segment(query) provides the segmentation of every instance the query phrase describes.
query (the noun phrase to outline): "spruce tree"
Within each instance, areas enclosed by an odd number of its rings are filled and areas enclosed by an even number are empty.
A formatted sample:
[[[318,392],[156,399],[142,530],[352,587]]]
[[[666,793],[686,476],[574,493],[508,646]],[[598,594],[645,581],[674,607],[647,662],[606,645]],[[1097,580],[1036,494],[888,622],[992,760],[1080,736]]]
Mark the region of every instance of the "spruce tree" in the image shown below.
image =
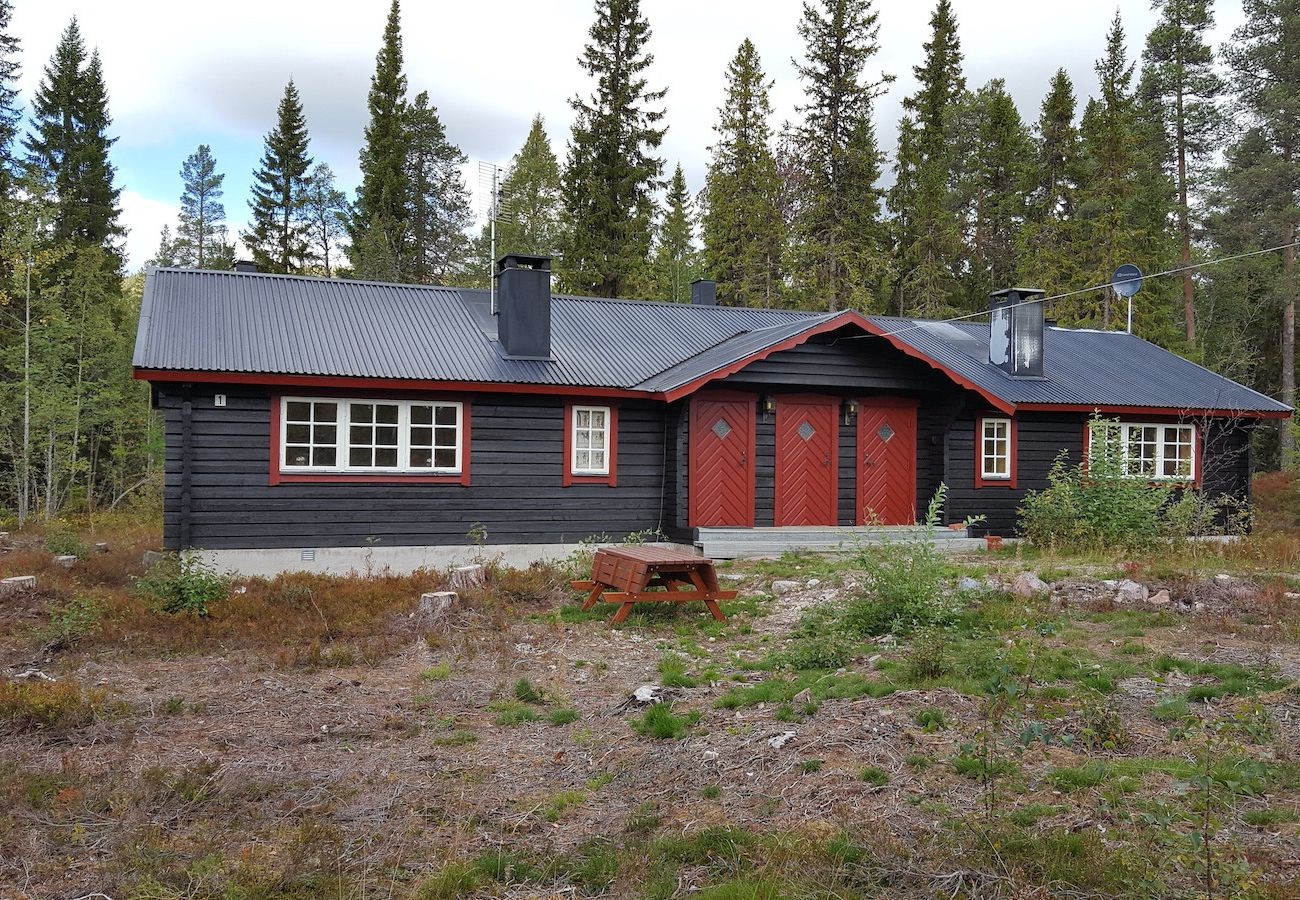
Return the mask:
[[[333,277],[340,254],[340,244],[346,232],[348,206],[345,193],[335,186],[335,174],[326,162],[317,162],[308,173],[302,199],[301,217],[308,243],[308,255],[314,265],[318,265],[324,277]]]
[[[650,90],[645,72],[654,59],[645,49],[652,32],[641,12],[639,0],[596,0],[594,21],[579,63],[596,85],[590,97],[575,96],[570,102],[576,115],[570,140],[569,157],[562,181],[569,230],[562,265],[563,280],[572,291],[610,297],[626,292],[644,272],[650,251],[655,191],[662,186],[663,160],[654,154],[664,137],[663,109],[658,107],[667,89]]]
[[[392,0],[368,96],[369,119],[360,156],[361,181],[349,225],[351,244],[349,255],[357,275],[366,278],[401,281],[409,264],[409,186],[405,168],[407,161],[407,82],[404,74],[399,0]]]
[[[180,173],[183,181],[183,190],[180,200],[181,205],[176,237],[178,255],[185,260],[182,264],[200,268],[224,268],[234,251],[226,240],[225,211],[222,202],[224,174],[216,172],[216,161],[208,145],[201,145],[184,162]]]
[[[798,109],[803,118],[791,136],[792,149],[798,162],[798,191],[791,269],[802,281],[797,285],[803,304],[836,310],[847,305],[869,306],[874,303],[873,288],[883,273],[882,235],[879,221],[880,193],[876,186],[882,159],[871,122],[872,107],[884,81],[864,81],[865,66],[878,51],[878,16],[870,0],[806,0],[797,30],[805,43],[805,59],[795,66],[804,85],[805,101]]]
[[[308,153],[309,136],[300,98],[294,82],[290,79],[278,106],[276,126],[264,137],[264,150],[259,169],[254,173],[253,198],[250,202],[251,221],[249,230],[241,234],[242,241],[252,253],[255,261],[266,271],[286,273],[300,272],[308,252],[301,215],[302,200],[306,185],[306,176],[312,161]]]
[[[662,220],[658,229],[654,254],[651,264],[651,290],[653,299],[687,303],[691,295],[691,283],[699,274],[698,255],[695,243],[694,209],[682,169],[679,162],[669,183]]]
[[[406,274],[408,279],[417,283],[446,283],[451,275],[463,267],[469,242],[465,231],[472,219],[469,200],[459,168],[467,161],[460,149],[448,140],[436,108],[430,104],[427,92],[420,92],[408,109],[405,128],[407,145],[407,172],[411,207],[409,215],[410,262]]]
[[[1226,87],[1214,68],[1214,53],[1206,41],[1206,34],[1215,24],[1210,0],[1156,0],[1154,5],[1161,13],[1161,19],[1148,35],[1144,58],[1144,77],[1158,103],[1172,155],[1178,193],[1178,223],[1182,266],[1190,266],[1193,226],[1192,203],[1199,191],[1201,164],[1213,154],[1224,120],[1217,104]],[[1186,341],[1190,346],[1196,342],[1194,275],[1189,269],[1182,274],[1183,317]]]
[[[1029,187],[1034,150],[1031,137],[1002,79],[995,79],[961,101],[966,114],[957,116],[970,140],[964,142],[959,165],[957,193],[963,220],[968,224],[964,279],[965,309],[979,309],[986,303],[989,291],[1019,283],[1019,234],[1025,223],[1027,209],[1025,197]]]
[[[1272,246],[1291,245],[1282,250],[1282,274],[1274,300],[1281,312],[1280,365],[1280,400],[1290,406],[1295,406],[1295,312],[1300,286],[1295,243],[1300,235],[1300,111],[1296,108],[1300,92],[1300,5],[1292,0],[1243,0],[1244,24],[1234,32],[1232,42],[1224,47],[1224,55],[1230,67],[1241,107],[1262,144],[1253,155],[1253,168],[1260,187],[1256,216],[1268,224]],[[1297,466],[1294,432],[1284,426],[1281,430],[1282,462],[1287,467]]]
[[[99,246],[109,253],[105,259],[113,272],[120,273],[123,264],[120,242],[124,232],[118,221],[120,191],[114,184],[115,170],[108,158],[109,150],[116,139],[107,136],[111,122],[100,60],[97,52],[88,55],[75,17],[63,33],[34,98],[32,129],[26,141],[27,163],[54,200],[54,219],[49,236],[54,243],[69,242],[79,246]]]
[[[961,67],[962,57],[956,22],[950,0],[939,0],[930,20],[933,37],[924,45],[925,57],[923,64],[913,68],[919,84],[917,92],[903,100],[904,108],[911,113],[909,158],[900,157],[900,165],[906,163],[913,171],[905,178],[911,196],[910,227],[897,251],[900,259],[898,286],[900,308],[911,314],[937,316],[953,311],[956,287],[955,276],[961,260],[961,234],[952,191],[954,166],[951,129],[965,85]],[[900,209],[901,201],[898,197],[890,206],[896,212]]]
[[[13,195],[16,164],[14,153],[14,142],[22,116],[18,88],[20,65],[18,58],[20,40],[11,32],[12,0],[0,0],[0,237],[7,233],[14,221]],[[7,281],[8,271],[0,260],[0,283]]]
[[[724,304],[768,307],[776,305],[782,293],[782,257],[787,228],[781,207],[782,183],[771,146],[772,132],[769,122],[772,112],[769,94],[772,84],[765,76],[754,43],[745,38],[727,69],[727,94],[714,129],[718,133],[706,179],[703,221],[704,267],[717,283],[719,299]]]
[[[550,256],[557,254],[562,238],[562,192],[560,166],[550,144],[542,117],[538,115],[533,118],[528,135],[498,184],[494,251],[490,221],[485,225],[475,241],[466,275],[467,284],[487,285],[497,258],[509,253]]]
[[[171,267],[183,265],[178,251],[177,242],[173,236],[170,225],[164,225],[160,231],[159,244],[154,256],[146,261],[146,267]]]
[[[1027,222],[1021,232],[1019,255],[1022,280],[1053,294],[1060,293],[1080,286],[1082,278],[1077,248],[1076,207],[1081,175],[1080,142],[1076,123],[1076,100],[1070,78],[1064,69],[1058,69],[1051,81],[1049,91],[1042,104],[1036,128],[1036,149],[1027,196]]]

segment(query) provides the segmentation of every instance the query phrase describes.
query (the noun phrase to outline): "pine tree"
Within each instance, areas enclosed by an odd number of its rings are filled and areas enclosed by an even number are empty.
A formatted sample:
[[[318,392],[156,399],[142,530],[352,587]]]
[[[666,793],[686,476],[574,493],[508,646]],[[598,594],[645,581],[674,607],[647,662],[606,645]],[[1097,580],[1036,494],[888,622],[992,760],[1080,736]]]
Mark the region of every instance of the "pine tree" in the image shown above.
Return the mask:
[[[1027,198],[1027,222],[1021,232],[1019,255],[1022,279],[1053,294],[1070,290],[1081,285],[1081,274],[1076,246],[1078,239],[1075,215],[1081,175],[1080,144],[1078,130],[1075,124],[1076,102],[1072,84],[1065,69],[1058,69],[1051,81],[1049,91],[1042,104],[1036,130],[1036,151]]]
[[[560,167],[547,135],[542,117],[538,115],[533,118],[527,138],[513,159],[497,187],[497,214],[494,251],[490,221],[485,225],[475,241],[466,275],[467,283],[487,286],[497,258],[509,253],[551,256],[557,253],[562,239],[562,191]]]
[[[364,133],[364,145],[360,153],[361,182],[349,224],[350,243],[349,256],[358,277],[395,281],[402,280],[409,261],[409,186],[405,168],[407,161],[407,82],[404,74],[399,0],[392,1],[368,97],[370,119]]]
[[[6,234],[12,226],[14,212],[12,198],[16,165],[14,154],[14,142],[22,116],[18,88],[20,65],[18,58],[20,40],[11,32],[12,0],[0,0],[0,236]],[[7,282],[8,273],[0,260],[0,284]]]
[[[955,275],[961,260],[961,235],[952,190],[954,165],[951,128],[965,84],[961,69],[962,55],[951,0],[939,0],[931,19],[932,37],[924,46],[925,62],[913,69],[919,84],[917,92],[903,101],[904,108],[911,113],[909,158],[900,157],[913,171],[906,180],[912,198],[909,232],[902,235],[904,243],[897,248],[901,262],[898,284],[899,307],[908,313],[935,316],[954,311]],[[900,200],[896,198],[890,208],[900,210]]]
[[[1256,215],[1268,223],[1274,246],[1289,244],[1282,252],[1282,276],[1275,298],[1281,310],[1280,368],[1280,400],[1290,406],[1295,406],[1295,309],[1300,286],[1294,245],[1300,235],[1300,133],[1300,120],[1295,101],[1300,95],[1300,5],[1293,0],[1244,0],[1245,23],[1234,32],[1232,42],[1223,49],[1241,105],[1262,141],[1253,166],[1262,188]],[[1294,432],[1281,428],[1282,463],[1289,468],[1297,466]]]
[[[32,129],[26,141],[27,165],[36,173],[55,201],[54,218],[50,232],[51,241],[102,247],[110,254],[106,262],[119,274],[123,263],[119,244],[124,233],[119,221],[119,190],[114,184],[115,170],[107,157],[115,139],[107,136],[111,122],[99,53],[88,55],[75,17],[63,32],[34,99]]]
[[[254,174],[253,198],[250,202],[251,227],[240,236],[257,263],[266,271],[289,273],[301,271],[308,251],[301,215],[303,193],[306,187],[306,176],[312,162],[308,152],[309,137],[300,98],[294,82],[289,80],[277,110],[277,125],[266,135],[260,167]]]
[[[650,252],[655,193],[662,185],[663,160],[653,154],[664,138],[663,109],[655,107],[666,96],[666,89],[650,90],[644,73],[654,59],[645,49],[652,32],[640,9],[640,0],[596,0],[595,19],[579,63],[596,84],[590,97],[575,96],[570,102],[576,114],[571,136],[568,162],[562,181],[569,230],[562,265],[563,280],[574,291],[610,297],[624,293],[645,270]]]
[[[718,133],[706,180],[703,220],[704,266],[718,284],[719,300],[725,304],[769,307],[777,304],[782,292],[783,275],[782,258],[787,228],[781,207],[782,183],[770,144],[772,135],[769,122],[772,112],[769,94],[772,84],[765,76],[754,43],[745,38],[727,69],[727,94],[714,129]]]
[[[884,268],[879,217],[881,195],[876,186],[882,161],[871,120],[872,107],[884,81],[864,81],[865,64],[878,52],[878,16],[869,0],[806,0],[798,28],[805,45],[805,60],[795,66],[804,85],[805,103],[798,108],[804,118],[790,137],[799,168],[791,271],[804,280],[798,287],[806,305],[824,305],[832,311],[847,305],[870,306],[874,302],[872,286],[879,281]]]
[[[417,283],[446,283],[450,275],[463,267],[469,242],[465,231],[472,219],[469,199],[459,169],[467,160],[459,148],[448,141],[436,108],[430,105],[427,92],[420,92],[408,110],[405,128],[408,154],[406,168],[410,194],[410,262],[407,277]]]
[[[308,245],[308,254],[313,263],[320,265],[324,277],[333,277],[340,254],[340,243],[345,235],[348,207],[345,193],[335,187],[335,174],[326,162],[317,162],[308,174],[302,197],[301,217]]]
[[[683,171],[679,162],[669,183],[662,220],[659,226],[654,254],[651,264],[651,287],[653,299],[686,302],[690,300],[692,281],[699,276],[699,261],[695,241],[695,218],[692,200],[687,187]]]
[[[1214,69],[1214,53],[1206,42],[1206,34],[1215,25],[1210,0],[1156,0],[1155,7],[1161,11],[1161,19],[1146,38],[1144,79],[1159,102],[1162,121],[1172,153],[1178,193],[1178,225],[1181,244],[1181,262],[1184,267],[1190,266],[1193,224],[1192,202],[1198,192],[1200,164],[1213,153],[1224,120],[1216,102],[1226,89],[1223,81]],[[1189,268],[1182,276],[1183,317],[1186,341],[1190,345],[1196,342],[1194,277]]]
[[[220,199],[223,194],[222,185],[225,175],[216,171],[216,161],[208,145],[201,145],[184,162],[180,173],[183,181],[183,188],[176,240],[178,255],[184,260],[181,264],[201,268],[228,267],[223,265],[233,254],[233,249],[226,240],[225,211]]]
[[[1019,236],[1026,220],[1026,193],[1029,186],[1034,150],[1031,137],[1002,79],[995,79],[961,101],[964,112],[956,117],[969,138],[960,153],[958,193],[966,226],[965,308],[979,310],[987,301],[989,291],[1019,282]]]

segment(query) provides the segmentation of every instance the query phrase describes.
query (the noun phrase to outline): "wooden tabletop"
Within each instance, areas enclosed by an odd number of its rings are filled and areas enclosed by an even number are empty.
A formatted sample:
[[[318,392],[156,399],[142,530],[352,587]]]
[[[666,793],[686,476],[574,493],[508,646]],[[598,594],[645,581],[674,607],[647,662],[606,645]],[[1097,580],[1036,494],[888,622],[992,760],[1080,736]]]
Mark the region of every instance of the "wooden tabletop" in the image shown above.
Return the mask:
[[[706,557],[664,545],[654,544],[640,544],[638,545],[623,545],[601,548],[598,552],[639,562],[660,565],[698,565],[705,564],[712,565],[712,560]]]

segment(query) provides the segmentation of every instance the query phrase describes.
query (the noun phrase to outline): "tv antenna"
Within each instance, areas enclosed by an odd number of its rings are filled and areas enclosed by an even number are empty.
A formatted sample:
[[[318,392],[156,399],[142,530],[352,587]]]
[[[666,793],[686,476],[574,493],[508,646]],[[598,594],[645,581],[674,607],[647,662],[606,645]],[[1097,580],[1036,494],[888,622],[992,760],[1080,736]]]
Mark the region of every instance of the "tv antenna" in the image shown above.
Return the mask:
[[[477,163],[478,175],[478,193],[480,197],[480,206],[479,213],[486,216],[489,230],[490,253],[488,263],[488,278],[490,286],[490,310],[493,315],[497,313],[495,269],[497,255],[496,248],[496,224],[501,213],[500,206],[500,192],[503,181],[509,174],[509,168],[495,163],[481,161]]]
[[[1132,298],[1142,286],[1143,274],[1139,267],[1133,264],[1123,264],[1117,268],[1112,279],[1112,287],[1116,294],[1127,299],[1127,332],[1132,335],[1133,329],[1133,303]]]

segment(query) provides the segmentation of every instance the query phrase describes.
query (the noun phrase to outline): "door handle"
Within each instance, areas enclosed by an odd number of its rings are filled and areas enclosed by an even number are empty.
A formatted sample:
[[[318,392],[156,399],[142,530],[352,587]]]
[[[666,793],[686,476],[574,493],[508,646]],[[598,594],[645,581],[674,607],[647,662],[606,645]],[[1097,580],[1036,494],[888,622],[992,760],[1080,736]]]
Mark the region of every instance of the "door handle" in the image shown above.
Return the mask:
[[[740,458],[740,466],[747,466],[748,462],[748,456],[747,452],[742,451]]]
[[[824,456],[823,463],[824,466],[828,466],[830,465],[830,461],[829,456]]]
[[[875,464],[873,460],[871,460],[868,456],[864,455],[862,461],[864,466],[872,466]]]

